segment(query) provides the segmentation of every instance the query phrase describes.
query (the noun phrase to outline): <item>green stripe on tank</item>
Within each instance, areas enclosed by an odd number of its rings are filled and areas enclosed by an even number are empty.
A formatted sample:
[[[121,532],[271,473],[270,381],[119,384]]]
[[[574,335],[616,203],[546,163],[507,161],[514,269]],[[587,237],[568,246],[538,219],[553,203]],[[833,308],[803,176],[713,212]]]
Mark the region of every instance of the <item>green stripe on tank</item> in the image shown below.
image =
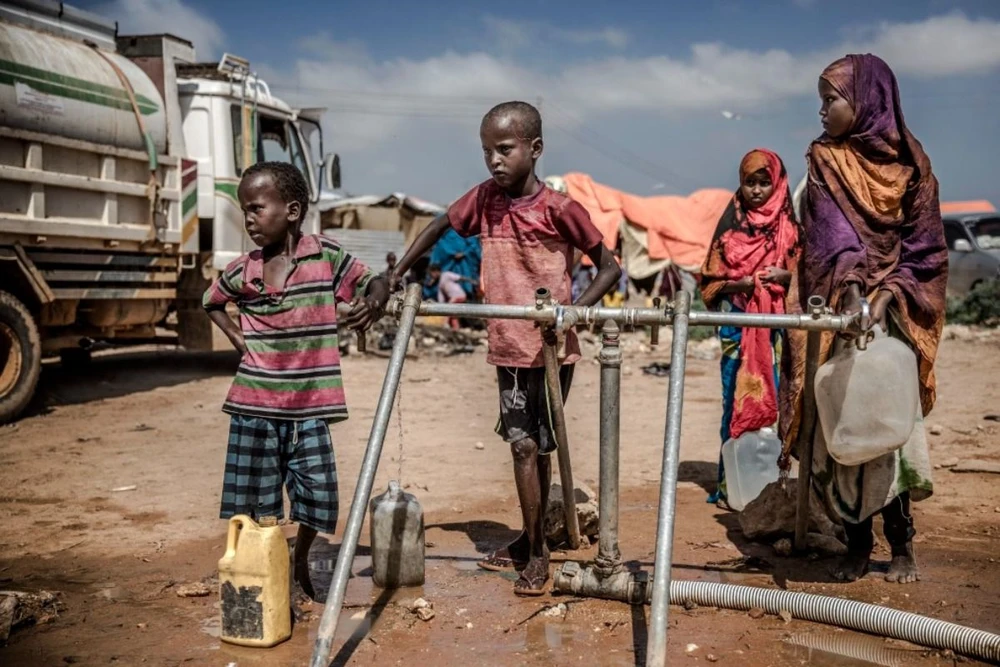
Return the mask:
[[[3,59],[0,59],[0,83],[14,86],[15,82],[23,83],[41,92],[57,96],[124,110],[132,110],[126,89],[112,87]],[[143,95],[135,93],[136,102],[142,115],[152,115],[160,110],[157,102]]]

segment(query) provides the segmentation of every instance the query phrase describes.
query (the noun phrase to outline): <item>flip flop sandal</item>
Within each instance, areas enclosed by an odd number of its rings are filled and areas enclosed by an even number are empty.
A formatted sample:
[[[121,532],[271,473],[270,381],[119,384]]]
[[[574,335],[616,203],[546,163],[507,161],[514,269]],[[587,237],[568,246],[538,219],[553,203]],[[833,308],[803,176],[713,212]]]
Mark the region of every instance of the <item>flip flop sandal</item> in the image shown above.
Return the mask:
[[[498,555],[498,552],[493,552],[483,559],[477,562],[478,567],[485,570],[497,572],[514,571],[519,571],[525,569],[527,562],[515,561],[510,557]]]
[[[547,571],[543,579],[540,577],[530,578],[526,577],[523,571],[517,582],[523,581],[529,584],[529,588],[521,587],[515,585],[514,590],[515,595],[526,597],[536,597],[544,595],[548,592],[548,584],[550,580]],[[536,587],[535,583],[540,579],[542,579],[540,583]]]

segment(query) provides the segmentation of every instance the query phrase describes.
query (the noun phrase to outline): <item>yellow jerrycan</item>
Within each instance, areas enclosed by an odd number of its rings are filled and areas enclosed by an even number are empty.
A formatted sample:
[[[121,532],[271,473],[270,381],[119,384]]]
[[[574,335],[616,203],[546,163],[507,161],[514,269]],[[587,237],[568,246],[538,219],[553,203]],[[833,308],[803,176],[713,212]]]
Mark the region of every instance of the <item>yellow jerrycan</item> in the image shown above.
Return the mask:
[[[227,643],[255,647],[271,647],[289,638],[291,634],[289,567],[289,552],[286,540],[275,517],[262,517],[259,524],[247,515],[238,515],[230,518],[226,551],[218,563],[222,624],[221,639]]]

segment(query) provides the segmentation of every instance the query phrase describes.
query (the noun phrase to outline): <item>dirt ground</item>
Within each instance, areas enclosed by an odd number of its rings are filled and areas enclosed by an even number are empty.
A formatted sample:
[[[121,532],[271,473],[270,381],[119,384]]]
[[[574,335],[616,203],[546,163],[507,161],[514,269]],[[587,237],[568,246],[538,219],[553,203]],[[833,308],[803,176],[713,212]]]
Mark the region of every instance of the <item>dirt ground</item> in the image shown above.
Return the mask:
[[[213,581],[227,526],[217,516],[228,420],[219,410],[235,365],[235,356],[148,350],[102,355],[85,371],[72,373],[55,364],[45,367],[37,408],[17,425],[0,428],[0,519],[0,590],[58,591],[66,609],[46,625],[16,629],[0,656],[3,665],[307,665],[323,605],[297,624],[290,641],[271,650],[241,649],[220,643],[218,595],[181,599],[174,591],[184,582]],[[481,349],[470,355],[410,359],[404,367],[400,419],[393,418],[375,488],[379,493],[395,475],[402,450],[402,480],[424,505],[427,530],[427,583],[422,589],[386,594],[371,586],[366,525],[334,646],[336,665],[642,665],[648,610],[611,602],[561,597],[515,598],[510,577],[477,570],[476,557],[512,536],[520,523],[508,449],[492,432],[496,417],[495,377]],[[1000,623],[1000,476],[938,469],[934,497],[915,506],[918,554],[925,580],[906,587],[885,583],[878,570],[855,584],[835,584],[828,573],[832,560],[779,558],[770,547],[746,542],[734,515],[704,503],[718,457],[719,384],[716,359],[691,358],[688,365],[673,577],[743,583],[854,598],[998,632]],[[767,665],[951,665],[961,658],[805,622],[715,609],[671,607],[669,625],[670,664]],[[635,335],[627,347],[622,381],[621,524],[623,554],[633,567],[651,568],[665,415],[666,379],[644,375],[640,366],[669,357],[667,344],[648,352]],[[938,366],[939,403],[928,421],[933,462],[944,465],[960,458],[1000,462],[1000,425],[983,417],[997,411],[1000,338],[967,336],[944,341]],[[350,356],[343,361],[352,419],[334,428],[344,527],[386,362],[385,358]],[[597,488],[598,366],[589,358],[580,364],[568,407],[575,477]],[[318,589],[327,589],[340,536],[314,546],[311,563]],[[432,600],[437,616],[424,624],[408,612],[405,602],[419,596]],[[563,619],[536,614],[559,601],[569,606]],[[884,573],[889,551],[880,541],[875,566]],[[583,559],[595,555],[590,551],[562,556]]]

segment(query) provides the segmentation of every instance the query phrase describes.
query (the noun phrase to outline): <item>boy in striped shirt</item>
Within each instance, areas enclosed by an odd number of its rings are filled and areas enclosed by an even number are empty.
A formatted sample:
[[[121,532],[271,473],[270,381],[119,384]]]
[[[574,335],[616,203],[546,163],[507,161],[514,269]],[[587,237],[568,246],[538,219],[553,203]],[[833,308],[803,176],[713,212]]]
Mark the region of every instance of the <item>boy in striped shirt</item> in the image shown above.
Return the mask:
[[[300,234],[309,199],[308,187],[300,170],[288,163],[262,162],[244,171],[238,191],[247,233],[259,248],[233,261],[205,293],[203,303],[209,316],[243,356],[222,410],[231,416],[220,518],[246,513],[254,518],[283,516],[282,486],[286,486],[291,506],[290,518],[300,524],[294,550],[294,579],[310,598],[315,598],[308,567],[308,552],[318,531],[335,533],[339,509],[335,461],[328,423],[347,419],[338,345],[337,302],[350,302],[353,308],[343,324],[361,332],[380,318],[388,298],[387,284],[328,237]],[[224,310],[229,301],[239,306],[239,326]]]

